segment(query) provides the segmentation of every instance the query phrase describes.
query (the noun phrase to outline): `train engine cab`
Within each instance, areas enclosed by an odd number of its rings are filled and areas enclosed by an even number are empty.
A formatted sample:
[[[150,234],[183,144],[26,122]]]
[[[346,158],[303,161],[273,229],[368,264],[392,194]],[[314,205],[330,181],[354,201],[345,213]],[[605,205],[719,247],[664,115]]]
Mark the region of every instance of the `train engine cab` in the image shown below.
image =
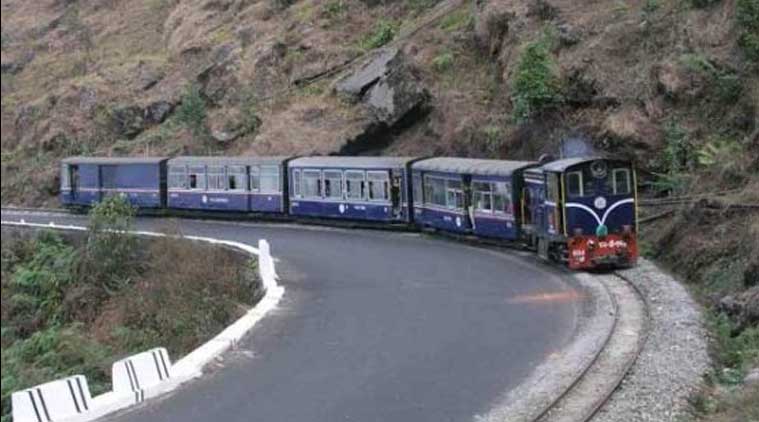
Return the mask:
[[[589,269],[605,267],[625,267],[635,264],[638,258],[636,200],[636,175],[631,163],[621,160],[598,158],[569,158],[548,163],[525,175],[526,193],[525,206],[532,219],[532,230],[537,240],[537,249],[541,256],[565,261],[570,269]]]

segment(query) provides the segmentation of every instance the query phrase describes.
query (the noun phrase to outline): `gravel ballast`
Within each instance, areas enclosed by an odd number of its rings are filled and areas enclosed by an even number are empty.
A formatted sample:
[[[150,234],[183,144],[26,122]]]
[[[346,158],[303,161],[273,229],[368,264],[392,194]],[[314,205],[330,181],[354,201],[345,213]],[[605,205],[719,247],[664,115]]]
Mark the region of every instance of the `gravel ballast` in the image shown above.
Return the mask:
[[[699,307],[680,283],[647,260],[641,259],[637,267],[617,272],[634,284],[647,297],[651,319],[649,337],[637,361],[619,388],[593,420],[595,422],[679,422],[687,418],[689,411],[688,399],[700,388],[703,376],[710,368],[711,362],[708,352],[708,336]]]

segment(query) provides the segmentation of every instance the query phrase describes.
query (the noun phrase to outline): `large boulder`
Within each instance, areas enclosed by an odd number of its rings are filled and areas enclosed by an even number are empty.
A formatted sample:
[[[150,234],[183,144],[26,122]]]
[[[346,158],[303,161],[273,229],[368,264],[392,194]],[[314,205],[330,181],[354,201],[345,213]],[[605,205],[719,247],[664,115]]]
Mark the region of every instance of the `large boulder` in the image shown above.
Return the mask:
[[[163,123],[167,119],[174,109],[174,104],[167,101],[160,100],[148,104],[144,111],[144,119],[147,124],[154,125]]]
[[[131,139],[137,136],[145,129],[146,125],[142,108],[135,105],[128,105],[126,106],[120,106],[113,109],[110,114],[111,126],[114,133],[119,136]]]
[[[423,105],[429,99],[429,94],[422,84],[414,69],[400,50],[392,48],[379,50],[365,61],[354,71],[340,79],[335,86],[337,93],[355,102],[362,102],[368,109],[377,122],[391,126],[397,123],[411,111]]]

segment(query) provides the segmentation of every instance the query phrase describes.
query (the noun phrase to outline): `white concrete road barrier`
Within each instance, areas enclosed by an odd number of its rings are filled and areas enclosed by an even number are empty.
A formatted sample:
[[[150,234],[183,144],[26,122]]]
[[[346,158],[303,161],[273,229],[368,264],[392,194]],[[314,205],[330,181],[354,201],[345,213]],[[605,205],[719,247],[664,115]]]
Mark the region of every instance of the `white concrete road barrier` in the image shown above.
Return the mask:
[[[88,413],[92,405],[92,400],[85,376],[78,375],[71,377],[47,383],[28,389],[13,393],[11,398],[12,404],[13,418],[14,422],[51,422],[64,420],[69,418]]]
[[[136,402],[140,402],[144,400],[144,391],[171,379],[171,363],[169,359],[168,353],[165,348],[156,348],[145,352],[140,353],[118,361],[113,364],[112,369],[113,392],[117,394],[133,394]]]
[[[259,240],[258,249],[243,243],[196,236],[187,236],[183,238],[229,246],[259,257],[259,273],[265,292],[264,297],[247,313],[219,334],[172,365],[165,348],[156,348],[115,362],[112,369],[113,391],[91,398],[86,379],[81,375],[52,382],[14,393],[12,397],[13,421],[18,422],[86,422],[173,390],[182,383],[201,375],[204,367],[229,349],[234,347],[268,312],[276,307],[284,293],[284,288],[277,283],[278,278],[269,243],[263,239]],[[83,231],[88,229],[82,226],[30,223],[23,221],[2,221],[2,225],[32,227],[49,229]],[[144,236],[166,236],[162,233],[134,231],[133,234]]]

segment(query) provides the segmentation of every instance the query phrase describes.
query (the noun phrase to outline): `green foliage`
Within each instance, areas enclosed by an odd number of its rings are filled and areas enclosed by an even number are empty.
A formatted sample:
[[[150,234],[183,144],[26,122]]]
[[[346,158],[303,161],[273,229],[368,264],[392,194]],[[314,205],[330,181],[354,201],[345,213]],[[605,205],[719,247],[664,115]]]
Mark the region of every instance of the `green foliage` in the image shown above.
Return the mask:
[[[724,313],[710,314],[709,322],[714,338],[715,355],[718,364],[725,369],[719,373],[728,375],[719,378],[720,383],[732,384],[739,383],[742,378],[742,374],[751,367],[759,362],[759,327],[750,326],[738,332],[736,324]]]
[[[207,107],[206,102],[201,93],[199,88],[195,85],[187,87],[182,97],[181,102],[176,112],[176,117],[179,122],[192,131],[195,136],[202,136],[206,131],[205,123],[207,115]]]
[[[393,40],[397,34],[400,26],[396,23],[388,20],[380,19],[375,25],[371,32],[364,36],[360,43],[361,48],[365,50],[369,50],[381,47],[387,44]]]
[[[527,44],[521,55],[512,86],[513,115],[518,122],[525,122],[538,113],[562,103],[563,99],[561,83],[557,75],[555,62],[550,52],[548,40],[544,39]]]
[[[136,239],[133,234],[128,233],[132,228],[133,219],[135,210],[126,199],[120,196],[112,196],[106,198],[91,209],[89,216],[89,229],[84,259],[90,277],[97,282],[111,295],[120,290],[129,283],[137,268],[136,251]]]
[[[748,59],[754,62],[759,62],[759,0],[738,0],[736,6],[736,19],[740,33],[738,42]]]
[[[707,167],[722,166],[735,160],[736,156],[741,153],[741,144],[735,141],[728,139],[722,140],[710,141],[697,150],[697,163],[702,166]]]
[[[684,170],[689,160],[690,143],[686,132],[676,121],[669,121],[665,127],[665,148],[663,158],[663,163],[665,168],[669,174],[675,174]]]
[[[82,327],[76,324],[65,328],[54,326],[38,331],[26,339],[16,341],[9,346],[2,349],[2,422],[11,421],[11,408],[10,397],[13,392],[56,379],[78,374],[86,375],[92,394],[100,394],[108,389],[108,379],[111,351],[108,347],[88,338]]]
[[[259,128],[261,124],[261,120],[258,116],[258,103],[254,93],[249,93],[244,99],[241,106],[241,111],[244,133],[255,133]]]
[[[453,67],[455,60],[453,53],[447,50],[442,52],[432,59],[432,66],[434,70],[440,73],[443,73],[449,70]]]
[[[61,304],[66,291],[74,281],[74,272],[77,256],[75,250],[63,242],[62,238],[55,233],[49,232],[43,232],[34,243],[34,254],[17,267],[9,284],[11,295],[9,299],[12,312],[30,320],[44,321],[47,325],[61,322]]]
[[[439,27],[446,32],[456,32],[464,30],[471,30],[474,25],[474,17],[468,7],[446,15],[441,21]]]
[[[346,15],[348,8],[345,0],[331,0],[326,2],[323,6],[323,13],[326,18],[330,20],[337,20],[342,18]]]
[[[738,100],[743,92],[743,88],[741,80],[733,71],[719,67],[702,54],[696,53],[689,53],[681,55],[679,60],[689,71],[701,74],[710,80],[711,84],[710,89],[711,95],[717,100],[723,103],[732,103]]]

